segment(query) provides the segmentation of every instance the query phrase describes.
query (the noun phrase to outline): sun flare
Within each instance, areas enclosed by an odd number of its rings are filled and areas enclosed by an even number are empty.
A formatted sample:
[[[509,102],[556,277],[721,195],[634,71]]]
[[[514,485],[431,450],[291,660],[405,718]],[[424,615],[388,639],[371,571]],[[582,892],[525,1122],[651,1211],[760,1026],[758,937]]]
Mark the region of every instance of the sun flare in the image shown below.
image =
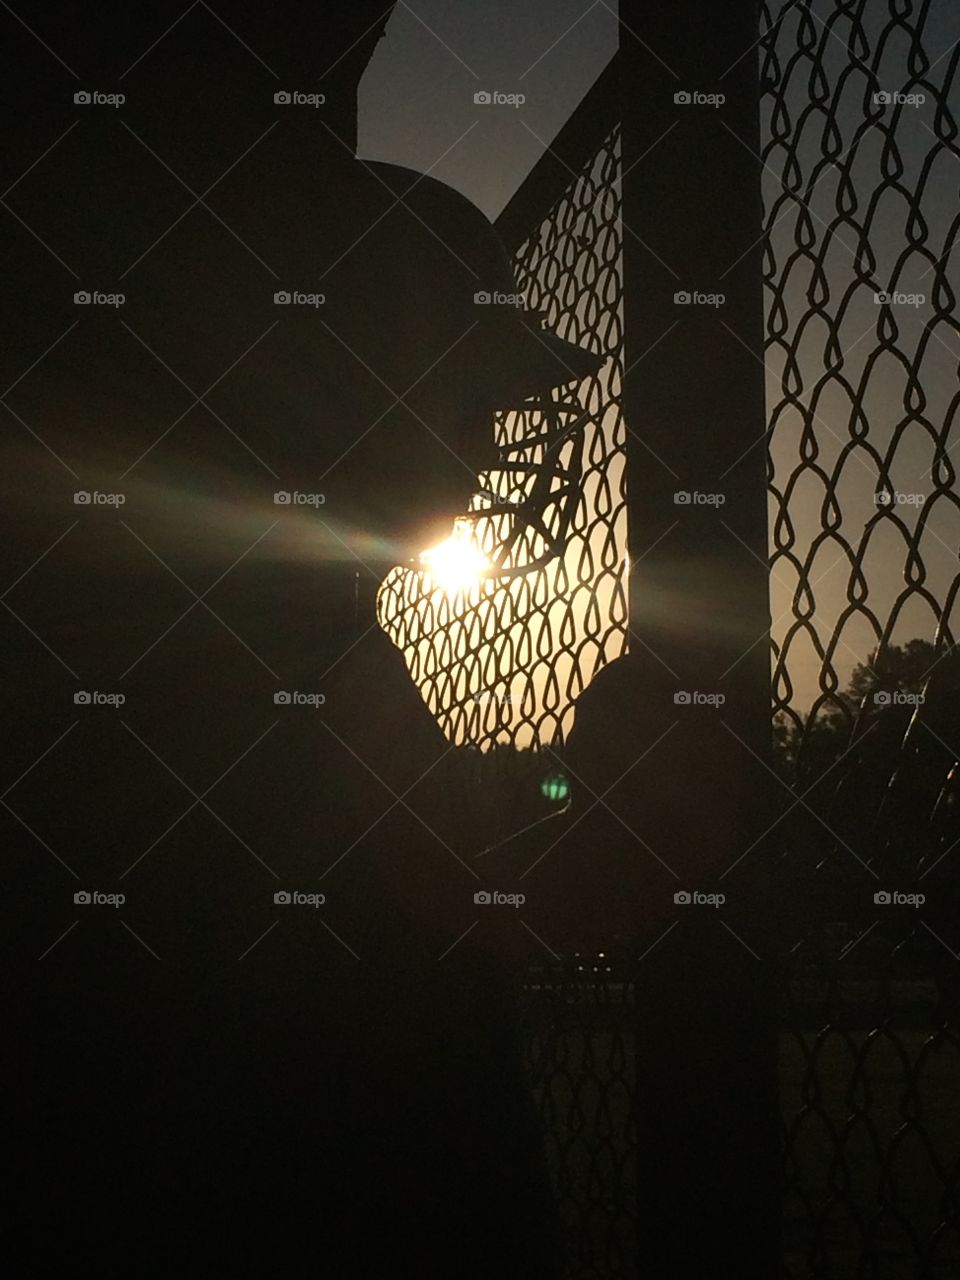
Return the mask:
[[[452,535],[436,546],[422,553],[420,559],[424,574],[430,581],[449,595],[469,591],[478,586],[492,565],[476,541],[472,521],[460,519],[455,522]]]

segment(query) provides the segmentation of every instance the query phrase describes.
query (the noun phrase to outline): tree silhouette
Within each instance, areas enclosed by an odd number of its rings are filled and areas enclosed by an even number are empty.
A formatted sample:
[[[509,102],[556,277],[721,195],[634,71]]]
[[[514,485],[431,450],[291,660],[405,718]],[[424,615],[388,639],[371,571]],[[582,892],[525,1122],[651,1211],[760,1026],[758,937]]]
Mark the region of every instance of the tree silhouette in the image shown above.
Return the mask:
[[[902,644],[873,649],[865,662],[856,663],[846,688],[829,703],[825,703],[807,723],[800,723],[786,712],[778,712],[773,721],[773,753],[776,769],[787,779],[818,778],[881,718],[887,730],[885,736],[892,736],[895,725],[905,731],[916,704],[935,714],[948,695],[960,689],[960,648],[937,649],[936,645],[919,637]]]

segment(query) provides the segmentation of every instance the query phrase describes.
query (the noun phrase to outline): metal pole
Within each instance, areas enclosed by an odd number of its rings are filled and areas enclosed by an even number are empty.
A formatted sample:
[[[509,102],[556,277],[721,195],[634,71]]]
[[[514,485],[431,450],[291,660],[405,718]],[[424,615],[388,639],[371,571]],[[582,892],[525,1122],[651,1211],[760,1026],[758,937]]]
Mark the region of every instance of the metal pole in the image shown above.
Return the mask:
[[[642,917],[657,923],[640,968],[638,1037],[640,1253],[649,1276],[769,1280],[779,1273],[779,1126],[777,1114],[775,979],[761,941],[768,920],[763,833],[769,822],[769,617],[765,462],[758,54],[759,16],[757,0],[674,0],[670,5],[621,0],[621,91],[624,154],[625,396],[631,571],[631,676],[636,693],[637,753],[666,732],[617,804],[618,813],[659,848],[676,892],[723,893],[723,907],[704,907],[659,897]]]

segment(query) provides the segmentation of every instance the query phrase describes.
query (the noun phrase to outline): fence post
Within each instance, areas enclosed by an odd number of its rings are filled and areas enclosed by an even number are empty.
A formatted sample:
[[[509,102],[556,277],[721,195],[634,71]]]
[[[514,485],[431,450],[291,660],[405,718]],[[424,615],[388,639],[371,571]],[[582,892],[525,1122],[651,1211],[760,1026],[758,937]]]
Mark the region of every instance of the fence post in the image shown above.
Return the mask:
[[[725,701],[712,722],[685,720],[679,705],[672,748],[660,754],[665,797],[679,794],[669,775],[683,771],[689,798],[688,836],[667,854],[681,890],[721,886],[741,907],[735,916],[680,906],[674,924],[639,965],[638,1028],[640,1255],[650,1277],[734,1275],[740,1280],[769,1280],[778,1274],[780,1200],[774,967],[741,925],[767,910],[759,886],[769,783],[769,622],[763,328],[757,0],[675,0],[670,6],[620,0],[625,310],[625,397],[631,586],[631,654],[638,689],[650,686],[644,672],[669,667],[680,690],[722,691]],[[719,811],[703,798],[725,795]]]

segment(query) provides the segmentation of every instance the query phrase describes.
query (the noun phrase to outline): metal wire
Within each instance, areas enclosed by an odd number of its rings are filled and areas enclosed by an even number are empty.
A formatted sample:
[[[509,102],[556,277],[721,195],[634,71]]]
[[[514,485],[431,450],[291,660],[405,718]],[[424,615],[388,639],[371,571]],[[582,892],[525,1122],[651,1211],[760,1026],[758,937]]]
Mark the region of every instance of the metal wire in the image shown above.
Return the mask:
[[[952,1101],[960,1060],[958,960],[931,921],[895,911],[885,917],[872,895],[887,885],[914,890],[960,839],[960,776],[949,741],[950,715],[917,714],[864,704],[844,692],[854,672],[880,685],[899,645],[926,639],[933,664],[957,639],[960,519],[953,454],[960,352],[951,255],[960,220],[956,208],[958,141],[956,100],[960,9],[948,0],[767,0],[761,5],[764,219],[771,525],[772,697],[782,768],[804,800],[777,829],[783,894],[794,913],[784,950],[781,1058],[786,1246],[784,1274],[790,1277],[940,1277],[960,1274],[960,1133]],[[558,333],[608,355],[605,370],[564,402],[591,415],[584,430],[561,443],[558,410],[535,404],[501,414],[496,435],[507,461],[537,464],[481,478],[476,535],[498,570],[482,588],[448,597],[415,573],[396,571],[381,593],[380,617],[450,741],[487,748],[552,746],[568,731],[576,698],[599,668],[626,648],[624,453],[618,130],[608,123],[586,165],[578,160],[565,193],[533,174],[510,216],[531,229],[516,254],[521,287]],[[571,1277],[636,1274],[636,1085],[633,1062],[636,974],[627,961],[617,975],[591,963],[527,978],[524,989],[530,1067],[571,1245]],[[558,467],[544,466],[548,441]]]
[[[940,693],[914,714],[891,704],[898,648],[918,639],[928,642],[929,692],[936,683],[936,659],[954,643],[958,530],[953,428],[958,404],[958,332],[951,257],[956,231],[956,118],[960,12],[947,0],[770,0],[762,6],[761,73],[763,100],[774,709],[783,770],[806,799],[780,828],[782,884],[796,911],[786,955],[781,1080],[785,1166],[786,1276],[934,1277],[960,1274],[960,1136],[953,1105],[959,1062],[955,957],[934,919],[889,906],[889,890],[932,892],[925,877],[957,836],[946,778],[954,757]],[[859,664],[857,695],[845,689]]]
[[[599,669],[625,650],[627,628],[624,463],[625,432],[620,403],[622,368],[622,277],[620,255],[618,133],[607,137],[553,209],[536,211],[534,228],[515,257],[519,284],[529,309],[545,313],[547,326],[561,336],[608,357],[599,375],[549,401],[508,410],[497,416],[496,439],[503,461],[500,470],[478,478],[478,494],[472,506],[477,541],[494,568],[478,586],[451,593],[438,587],[422,572],[397,568],[384,583],[379,599],[379,623],[403,652],[413,681],[451,742],[487,750],[497,745],[531,748],[559,745],[572,723],[574,702]]]
[[[763,6],[762,79],[765,136],[767,339],[774,634],[774,706],[798,731],[829,710],[847,716],[849,708],[838,696],[854,665],[872,651],[919,636],[952,644],[954,606],[960,582],[956,561],[958,501],[951,434],[960,400],[955,374],[960,351],[950,255],[958,227],[955,208],[943,195],[957,190],[956,47],[934,60],[931,42],[948,49],[950,31],[960,38],[960,17],[948,0],[886,3],[881,0],[788,0]]]
[[[568,1275],[583,1280],[615,1280],[640,1274],[636,1216],[637,1190],[637,1123],[635,1078],[636,994],[635,966],[625,957],[577,955],[564,965],[528,973],[523,994],[528,1070],[534,1086],[568,1252]]]
[[[560,336],[607,356],[598,376],[556,395],[552,401],[505,409],[495,423],[503,468],[480,478],[472,510],[476,540],[493,567],[481,585],[449,594],[423,573],[398,568],[386,579],[377,603],[380,623],[401,650],[425,701],[452,743],[481,750],[462,754],[462,803],[475,830],[489,832],[494,845],[556,816],[517,798],[518,791],[539,798],[538,748],[559,746],[571,725],[575,700],[602,666],[625,652],[627,633],[626,565],[625,430],[621,407],[623,348],[619,133],[614,95],[601,111],[588,111],[566,166],[572,170],[566,190],[545,197],[536,171],[512,208],[529,229],[515,253],[515,267],[527,307],[545,314],[547,326]],[[527,973],[519,992],[526,1029],[526,1066],[540,1113],[556,1197],[567,1238],[570,1277],[603,1280],[636,1275],[636,1091],[634,1081],[634,988],[626,967],[574,959],[557,969]]]

